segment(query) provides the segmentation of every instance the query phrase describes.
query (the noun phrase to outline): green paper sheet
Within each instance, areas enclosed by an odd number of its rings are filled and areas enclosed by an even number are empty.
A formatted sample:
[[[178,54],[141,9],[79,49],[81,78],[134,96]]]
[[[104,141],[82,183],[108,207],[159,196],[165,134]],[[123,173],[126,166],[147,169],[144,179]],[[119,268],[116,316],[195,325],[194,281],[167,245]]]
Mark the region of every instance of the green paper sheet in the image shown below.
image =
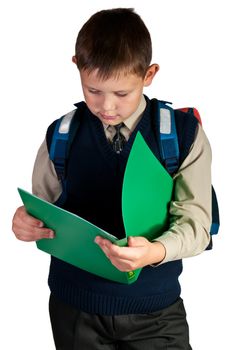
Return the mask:
[[[45,201],[19,188],[18,190],[24,204],[29,214],[43,221],[46,227],[52,228],[55,232],[55,239],[41,239],[36,242],[38,248],[43,251],[52,255],[73,265],[102,277],[123,283],[129,283],[133,281],[136,273],[124,273],[115,268],[101,250],[99,246],[94,241],[95,237],[99,235],[110,240],[112,242],[116,242],[117,238],[80,217]],[[120,245],[123,242],[118,241]]]
[[[131,150],[124,176],[122,196],[122,211],[124,224],[127,236],[143,236],[151,240],[157,238],[164,230],[167,226],[168,222],[168,217],[167,213],[172,194],[173,186],[173,179],[154,155],[143,138],[140,132],[138,132]]]
[[[125,247],[128,236],[144,236],[150,240],[156,238],[165,229],[167,224],[168,208],[172,193],[172,179],[153,154],[144,140],[141,134],[137,132],[128,160],[124,177],[122,196],[122,205],[123,217],[126,234],[125,239],[119,240],[105,231],[80,217],[43,200],[27,192],[22,189],[18,189],[20,195],[28,213],[43,221],[46,227],[49,227],[55,231],[56,235],[54,239],[42,239],[36,242],[38,248],[43,251],[89,272],[113,281],[128,284],[135,282],[140,274],[141,269],[129,272],[122,272],[115,268],[94,241],[95,237],[98,235],[108,239],[115,244]]]

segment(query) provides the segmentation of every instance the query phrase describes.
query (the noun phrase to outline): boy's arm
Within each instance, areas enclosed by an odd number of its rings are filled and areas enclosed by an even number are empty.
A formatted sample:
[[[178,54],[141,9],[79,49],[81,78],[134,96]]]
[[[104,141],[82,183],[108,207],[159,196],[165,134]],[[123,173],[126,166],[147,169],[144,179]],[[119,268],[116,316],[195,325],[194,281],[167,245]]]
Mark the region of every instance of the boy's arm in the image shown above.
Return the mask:
[[[32,192],[39,197],[49,202],[53,203],[57,200],[60,195],[62,191],[62,187],[60,181],[58,180],[56,172],[53,164],[49,158],[49,155],[47,147],[46,140],[44,140],[38,151],[35,162],[32,177]]]
[[[174,193],[174,199],[171,203],[170,208],[171,222],[169,230],[156,240],[164,245],[166,251],[166,255],[162,263],[187,257],[194,256],[205,250],[209,243],[210,235],[212,199],[211,194],[211,149],[207,138],[201,126],[199,125],[198,131],[193,145],[189,154],[183,162],[174,178],[175,182]]]
[[[54,202],[59,196],[61,192],[61,187],[59,182],[56,176],[54,168],[49,160],[47,149],[46,142],[43,142],[38,152],[35,163],[33,174],[33,193],[46,200],[50,202]],[[43,223],[39,220],[33,217],[27,213],[24,206],[20,206],[16,211],[13,218],[12,223],[12,229],[18,239],[25,241],[35,241],[44,238],[53,238],[55,233],[51,230],[43,227]]]
[[[196,255],[202,252],[208,246],[210,237],[209,232],[211,221],[211,149],[208,141],[200,125],[195,140],[195,141],[188,156],[186,158],[175,177],[174,199],[170,206],[171,223],[169,230],[153,242],[150,242],[146,239],[142,237],[129,237],[128,247],[119,247],[113,244],[109,241],[100,237],[96,238],[95,242],[99,245],[106,255],[117,268],[122,271],[128,271],[148,265],[165,263],[166,262]]]

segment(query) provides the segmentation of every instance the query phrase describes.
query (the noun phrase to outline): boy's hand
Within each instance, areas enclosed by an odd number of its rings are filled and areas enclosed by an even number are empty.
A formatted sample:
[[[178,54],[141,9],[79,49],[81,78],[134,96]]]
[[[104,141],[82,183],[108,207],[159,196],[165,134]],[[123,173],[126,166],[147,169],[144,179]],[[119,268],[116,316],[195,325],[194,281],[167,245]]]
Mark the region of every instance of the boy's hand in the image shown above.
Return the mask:
[[[114,266],[121,271],[128,272],[135,269],[144,267],[144,266],[161,262],[164,258],[166,252],[164,246],[159,242],[149,242],[146,238],[142,237],[128,237],[128,247],[120,247],[110,242],[110,241],[99,236],[95,237],[95,243],[97,243]]]
[[[16,211],[13,218],[12,223],[12,229],[18,239],[24,241],[35,241],[44,238],[54,238],[54,233],[51,229],[43,227],[43,222],[29,215],[26,211],[24,206],[20,206]]]

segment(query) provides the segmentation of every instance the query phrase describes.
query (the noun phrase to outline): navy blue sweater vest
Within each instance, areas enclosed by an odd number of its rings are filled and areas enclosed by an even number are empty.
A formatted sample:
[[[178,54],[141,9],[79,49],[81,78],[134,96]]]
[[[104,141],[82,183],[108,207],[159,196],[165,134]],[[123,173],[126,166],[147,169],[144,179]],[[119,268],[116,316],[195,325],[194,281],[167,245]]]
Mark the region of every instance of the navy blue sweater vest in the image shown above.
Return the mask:
[[[79,215],[116,236],[120,238],[125,236],[121,210],[121,194],[124,171],[130,150],[137,131],[141,132],[147,143],[159,160],[160,156],[156,132],[157,128],[156,121],[156,100],[149,101],[146,97],[147,105],[142,118],[126,144],[120,155],[116,154],[106,139],[102,124],[98,118],[91,114],[87,107],[83,110],[81,117],[81,123],[71,149],[67,170],[67,200],[63,207],[68,210]],[[94,275],[75,267],[51,256],[51,261],[49,277],[49,286],[52,293],[65,302],[79,309],[90,313],[110,315],[137,313],[147,313],[156,311],[166,307],[175,302],[181,293],[178,278],[182,271],[182,260],[174,261],[155,267],[148,266],[143,269],[137,281],[131,285],[126,285],[110,281]],[[194,117],[176,111],[176,123],[179,140],[181,162],[184,160],[194,139],[197,123]],[[47,130],[47,143],[49,149],[51,140],[56,121]]]

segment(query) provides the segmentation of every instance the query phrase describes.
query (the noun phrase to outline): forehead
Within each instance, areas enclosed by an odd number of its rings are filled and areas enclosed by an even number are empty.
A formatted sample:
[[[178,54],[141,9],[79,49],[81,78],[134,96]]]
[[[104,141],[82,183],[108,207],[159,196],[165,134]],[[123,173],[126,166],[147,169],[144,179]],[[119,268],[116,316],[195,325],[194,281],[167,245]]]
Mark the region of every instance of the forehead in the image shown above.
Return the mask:
[[[137,75],[132,73],[124,72],[126,71],[117,72],[113,73],[110,77],[105,78],[101,77],[97,69],[90,72],[86,70],[82,70],[80,71],[80,75],[82,83],[85,87],[91,87],[100,90],[106,89],[119,90],[124,90],[132,88],[143,83],[143,79]]]

